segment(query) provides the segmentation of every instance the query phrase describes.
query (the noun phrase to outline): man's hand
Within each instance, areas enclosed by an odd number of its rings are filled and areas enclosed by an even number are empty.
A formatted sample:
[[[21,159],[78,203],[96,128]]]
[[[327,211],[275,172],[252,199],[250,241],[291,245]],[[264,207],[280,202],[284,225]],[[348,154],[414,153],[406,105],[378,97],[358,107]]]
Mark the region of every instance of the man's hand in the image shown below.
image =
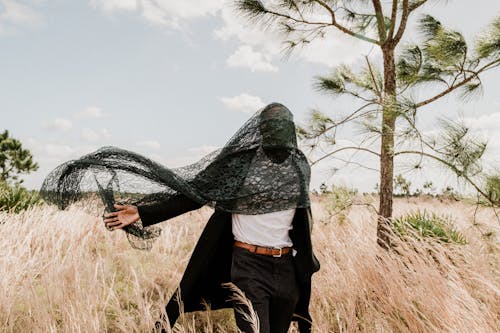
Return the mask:
[[[103,214],[103,220],[107,229],[111,230],[120,229],[137,221],[141,218],[138,213],[137,207],[132,205],[124,205],[114,204],[114,207],[118,210],[115,212],[111,212]]]

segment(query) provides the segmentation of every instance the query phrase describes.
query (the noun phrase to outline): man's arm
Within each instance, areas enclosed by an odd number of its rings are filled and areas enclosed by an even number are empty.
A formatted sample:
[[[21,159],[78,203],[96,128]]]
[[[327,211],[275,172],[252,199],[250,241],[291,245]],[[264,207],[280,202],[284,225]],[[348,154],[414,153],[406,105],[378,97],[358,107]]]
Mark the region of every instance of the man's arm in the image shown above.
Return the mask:
[[[110,230],[120,229],[141,219],[142,223],[144,227],[169,219],[187,212],[193,210],[197,209],[204,206],[184,195],[179,193],[167,199],[154,204],[136,206],[132,205],[125,205],[113,204],[116,211],[103,214],[103,220],[106,227]]]
[[[166,200],[154,204],[137,206],[138,213],[144,227],[146,227],[166,220],[190,211],[198,209],[203,206],[203,205],[191,199],[183,194],[179,193]]]

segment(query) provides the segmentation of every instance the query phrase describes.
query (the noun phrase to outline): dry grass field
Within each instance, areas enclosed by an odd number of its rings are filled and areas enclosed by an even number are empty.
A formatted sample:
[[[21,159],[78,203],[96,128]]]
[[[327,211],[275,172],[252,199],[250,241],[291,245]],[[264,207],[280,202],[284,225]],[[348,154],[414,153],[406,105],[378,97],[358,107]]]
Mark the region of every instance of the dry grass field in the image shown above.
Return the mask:
[[[313,234],[315,250],[322,264],[321,270],[314,275],[311,308],[315,332],[500,332],[499,225],[492,210],[480,208],[473,222],[474,206],[459,202],[441,202],[436,199],[396,199],[395,216],[419,208],[449,216],[468,241],[467,245],[447,244],[418,240],[398,244],[398,254],[381,250],[376,244],[376,217],[368,206],[354,206],[345,219],[329,218],[319,197],[313,199],[314,230]],[[160,311],[178,283],[195,242],[211,212],[207,207],[162,223],[163,231],[150,253],[131,249],[122,231],[108,232],[99,219],[74,206],[63,212],[52,207],[41,206],[16,214],[0,213],[0,332],[149,332]],[[175,327],[174,332],[235,332],[232,310],[185,314]]]

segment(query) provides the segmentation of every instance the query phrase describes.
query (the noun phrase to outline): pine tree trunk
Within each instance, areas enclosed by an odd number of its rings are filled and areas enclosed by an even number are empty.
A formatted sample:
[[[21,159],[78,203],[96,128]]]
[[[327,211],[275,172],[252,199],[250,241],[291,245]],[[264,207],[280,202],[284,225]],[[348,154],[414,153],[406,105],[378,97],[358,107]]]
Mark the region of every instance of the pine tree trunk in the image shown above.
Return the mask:
[[[385,102],[382,111],[382,124],[381,145],[380,168],[380,189],[379,216],[377,228],[377,241],[379,245],[386,249],[390,247],[389,234],[387,228],[391,228],[391,222],[393,207],[393,184],[394,162],[394,136],[396,116],[392,104],[396,99],[396,78],[394,54],[394,48],[390,46],[382,49],[384,60],[384,96]]]

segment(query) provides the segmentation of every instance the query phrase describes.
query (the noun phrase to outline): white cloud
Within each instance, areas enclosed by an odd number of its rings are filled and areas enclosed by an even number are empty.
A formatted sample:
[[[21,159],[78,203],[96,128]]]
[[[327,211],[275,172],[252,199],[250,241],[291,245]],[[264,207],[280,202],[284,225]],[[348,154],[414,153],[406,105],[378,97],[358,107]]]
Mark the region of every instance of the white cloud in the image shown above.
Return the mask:
[[[272,65],[270,61],[271,57],[270,55],[264,55],[263,53],[254,51],[252,47],[248,45],[241,45],[227,60],[226,62],[229,67],[236,67],[249,68],[252,72],[259,71],[274,72],[278,71],[278,68]]]
[[[108,130],[106,128],[102,128],[98,130],[96,130],[89,128],[83,128],[80,135],[82,139],[88,142],[97,142],[97,141],[110,138],[110,134]]]
[[[44,161],[48,161],[51,163],[62,163],[70,159],[76,158],[88,153],[96,149],[96,147],[92,145],[72,145],[56,142],[52,140],[46,141],[30,137],[26,141],[27,147],[33,154],[37,162],[41,160]],[[41,166],[45,163],[40,163]]]
[[[66,131],[72,128],[72,123],[70,120],[63,118],[55,118],[54,120],[47,122],[46,122],[41,126],[45,129],[50,130],[55,130]]]
[[[98,141],[100,136],[99,135],[95,130],[88,128],[83,128],[81,132],[81,138],[86,141],[90,142],[94,142]]]
[[[258,24],[251,24],[235,12],[231,6],[227,6],[222,9],[221,14],[223,22],[223,26],[214,31],[215,37],[223,41],[236,40],[243,44],[252,46],[254,51],[260,53],[267,55],[267,62],[280,57],[285,46],[283,43],[286,38],[273,28],[265,29]],[[354,63],[369,52],[372,45],[368,43],[347,35],[333,28],[326,30],[325,38],[316,38],[302,48],[296,48],[291,55],[307,62],[317,63],[332,67],[344,63]],[[318,13],[313,13],[314,20],[319,21],[329,21],[327,16]],[[375,48],[372,52],[378,52]]]
[[[90,0],[90,4],[92,8],[101,10],[105,12],[110,13],[116,11],[132,11],[136,10],[138,5],[136,0]]]
[[[477,117],[468,117],[463,120],[469,126],[474,129],[490,130],[494,130],[499,131],[500,129],[500,111]]]
[[[173,0],[91,0],[90,5],[95,9],[101,10],[109,14],[116,12],[125,11],[134,12],[141,16],[150,23],[156,25],[165,26],[169,28],[179,28],[185,22],[194,19],[211,15],[215,15],[217,11],[222,8],[226,0],[182,0],[184,1]]]
[[[142,11],[141,16],[148,21],[153,24],[158,25],[162,25],[174,28],[178,26],[178,16],[172,16],[168,19],[164,9],[160,6],[154,2],[149,1],[145,1],[142,5]]]
[[[88,107],[83,110],[76,113],[76,116],[79,117],[102,118],[108,116],[109,114],[102,111],[100,108],[96,107]]]
[[[265,106],[265,104],[260,97],[251,95],[246,93],[243,93],[239,95],[232,97],[219,97],[219,100],[224,104],[226,108],[236,111],[246,113],[254,113],[259,109]]]
[[[256,46],[265,54],[270,54],[275,55],[280,53],[282,37],[276,32],[271,29],[267,31],[265,31],[256,24],[251,24],[237,13],[235,11],[231,6],[224,6],[221,11],[221,17],[223,22],[223,26],[215,30],[214,33],[215,38],[224,41],[235,39],[244,44],[256,47]]]
[[[74,149],[71,147],[67,145],[48,143],[46,143],[42,148],[47,157],[56,158],[67,158],[71,157],[74,153]]]
[[[201,145],[203,146],[192,147],[188,149],[189,152],[200,156],[200,157],[205,155],[217,149],[218,147],[210,145]]]
[[[109,139],[111,136],[111,135],[108,130],[109,129],[103,128],[102,128],[98,131],[100,131],[100,135],[105,139]]]
[[[372,46],[372,44],[356,39],[337,30],[332,29],[327,32],[324,38],[316,38],[304,47],[296,50],[296,55],[307,62],[322,64],[331,67],[333,67],[343,63],[350,64],[354,63],[369,53]],[[372,51],[371,56],[375,56],[376,53],[380,53],[379,48],[374,48]]]
[[[227,0],[185,0],[181,1],[175,0],[90,0],[90,5],[95,9],[110,14],[122,12],[129,12],[142,16],[148,23],[173,29],[178,29],[189,21],[209,16],[214,16],[220,13],[223,24],[214,31],[215,38],[223,41],[236,40],[242,44],[233,55],[229,56],[227,64],[232,67],[244,67],[249,68],[253,71],[277,71],[276,67],[271,64],[272,61],[281,57],[284,46],[284,36],[274,29],[265,29],[258,24],[252,24],[234,10],[234,2]],[[317,38],[302,49],[296,49],[293,54],[298,58],[309,62],[318,63],[330,66],[335,66],[341,63],[353,63],[369,52],[372,45],[347,35],[331,27],[327,32],[324,39]],[[329,21],[329,14],[319,11],[312,14],[315,20]]]
[[[145,148],[153,150],[157,150],[160,149],[161,146],[159,142],[155,140],[146,140],[138,142],[137,141],[137,145]]]
[[[470,127],[475,135],[480,136],[478,137],[487,140],[487,147],[484,158],[490,162],[494,162],[498,165],[497,160],[498,162],[500,151],[500,111],[495,112],[477,117],[468,117],[464,118],[465,124]]]
[[[3,6],[3,11],[0,11],[0,30],[0,34],[6,34],[15,33],[19,28],[26,27],[32,27],[40,25],[42,21],[41,15],[34,9],[30,6],[22,3],[18,1],[10,0],[0,0],[0,10],[1,10]]]

